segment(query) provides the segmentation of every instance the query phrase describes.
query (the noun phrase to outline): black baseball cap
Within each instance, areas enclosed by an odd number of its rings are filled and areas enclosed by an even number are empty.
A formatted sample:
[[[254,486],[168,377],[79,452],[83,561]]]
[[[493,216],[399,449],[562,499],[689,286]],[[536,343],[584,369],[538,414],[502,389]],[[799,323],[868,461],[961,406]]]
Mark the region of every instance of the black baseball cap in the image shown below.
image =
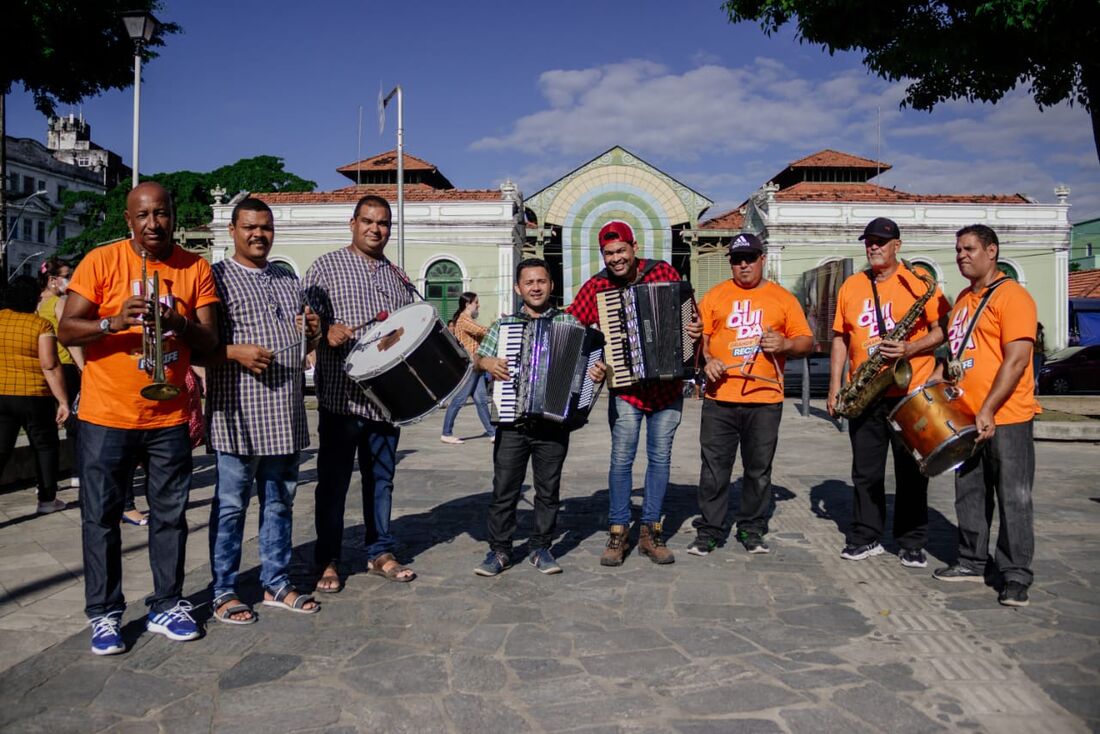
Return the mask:
[[[765,246],[756,235],[749,233],[741,233],[736,236],[728,246],[727,257],[731,256],[738,253],[753,252],[764,254],[766,250]]]
[[[863,240],[871,236],[887,240],[900,239],[900,232],[898,226],[893,220],[885,217],[877,217],[867,224],[863,233],[858,239]]]

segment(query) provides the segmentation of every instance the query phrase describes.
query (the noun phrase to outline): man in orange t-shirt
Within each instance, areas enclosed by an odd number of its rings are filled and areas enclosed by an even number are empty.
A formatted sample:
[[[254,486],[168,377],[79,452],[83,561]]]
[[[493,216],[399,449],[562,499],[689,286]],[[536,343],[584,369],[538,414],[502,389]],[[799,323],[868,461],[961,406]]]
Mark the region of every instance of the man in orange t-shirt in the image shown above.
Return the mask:
[[[707,386],[700,427],[701,467],[698,495],[701,517],[694,523],[698,534],[686,552],[705,557],[722,539],[729,500],[729,482],[739,443],[744,471],[740,507],[736,519],[738,540],[750,554],[769,553],[765,539],[771,502],[771,472],[783,407],[782,375],[786,357],[804,357],[812,348],[812,333],[799,303],[786,289],[763,278],[766,262],[766,248],[754,234],[744,233],[734,238],[728,249],[732,278],[710,289],[700,303]]]
[[[207,261],[173,244],[174,218],[170,195],[161,185],[149,181],[135,187],[127,197],[126,220],[133,237],[96,248],[86,256],[74,273],[58,333],[64,346],[82,346],[86,362],[79,411],[78,461],[81,481],[83,559],[85,570],[86,613],[92,624],[92,653],[103,655],[125,651],[117,630],[125,604],[122,587],[120,523],[125,490],[139,461],[147,468],[150,515],[149,551],[155,591],[145,600],[149,608],[147,629],[175,640],[189,640],[200,636],[188,603],[181,600],[187,527],[184,510],[191,485],[192,464],[188,424],[188,395],[184,386],[192,350],[211,351],[217,344],[215,284]],[[143,325],[154,316],[153,308],[159,309],[164,332],[163,346],[165,381],[181,389],[173,399],[155,400],[144,398],[140,391],[151,383],[143,357]],[[158,273],[160,298],[155,305],[145,298],[154,273]],[[142,284],[142,253],[149,280]]]
[[[929,285],[897,258],[902,245],[897,224],[884,216],[869,222],[860,238],[864,240],[870,269],[852,275],[842,284],[838,296],[830,358],[830,384],[827,405],[830,415],[837,415],[837,396],[845,370],[849,376],[879,349],[890,364],[905,357],[912,367],[912,378],[907,386],[890,388],[883,397],[850,420],[848,429],[852,450],[853,515],[841,556],[848,560],[859,560],[884,553],[881,541],[886,521],[885,478],[887,451],[892,448],[895,473],[895,495],[893,535],[900,548],[899,557],[903,566],[921,568],[928,566],[924,550],[927,539],[927,478],[923,476],[909,451],[892,432],[887,417],[908,390],[927,382],[934,366],[933,351],[944,339],[943,321],[951,308],[937,285],[905,339],[883,339],[927,291]]]
[[[961,399],[974,412],[979,444],[975,454],[957,470],[955,482],[959,545],[958,562],[935,571],[933,575],[943,581],[984,580],[989,551],[990,528],[994,499],[1000,506],[1000,526],[996,550],[996,566],[1005,580],[998,601],[1005,606],[1026,606],[1033,575],[1030,567],[1034,550],[1032,494],[1035,466],[1032,419],[1041,409],[1033,393],[1032,349],[1037,329],[1037,309],[1033,299],[1022,286],[1003,275],[998,268],[999,241],[993,229],[983,225],[970,225],[957,232],[956,263],[971,285],[959,295],[949,318],[949,345],[960,364],[952,370],[963,393]],[[966,333],[985,294],[990,296],[967,340]]]

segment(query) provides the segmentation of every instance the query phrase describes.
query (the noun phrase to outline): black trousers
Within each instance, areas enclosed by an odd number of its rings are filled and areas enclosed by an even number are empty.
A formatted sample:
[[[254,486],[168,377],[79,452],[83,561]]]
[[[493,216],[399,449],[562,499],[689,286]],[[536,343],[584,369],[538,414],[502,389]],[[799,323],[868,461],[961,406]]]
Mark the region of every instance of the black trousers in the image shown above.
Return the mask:
[[[56,498],[59,459],[58,427],[55,423],[57,404],[53,397],[41,396],[18,396],[0,395],[0,474],[13,454],[20,427],[26,431],[30,445],[35,455],[35,466],[39,502],[50,502]]]
[[[726,534],[725,523],[729,505],[729,488],[731,475],[739,444],[744,470],[740,506],[735,519],[739,529],[762,535],[766,533],[771,507],[771,472],[782,414],[782,404],[726,403],[707,398],[703,403],[700,429],[701,459],[698,499],[701,516],[694,524],[699,534],[718,541]]]
[[[82,536],[85,579],[86,615],[90,618],[125,609],[125,602],[122,590],[122,550],[120,524],[126,487],[130,484],[137,461],[144,461],[149,475],[148,494],[150,520],[148,528],[149,556],[155,591],[144,600],[152,612],[160,612],[175,606],[182,594],[186,542],[188,531],[185,513],[192,479],[192,454],[187,424],[157,429],[128,429],[112,428],[81,421],[79,431]]]
[[[926,546],[928,530],[927,478],[921,474],[914,458],[888,425],[887,417],[902,398],[882,398],[849,423],[849,436],[852,448],[852,477],[854,488],[853,515],[847,538],[848,544],[859,545],[880,541],[884,534],[886,517],[885,474],[888,449],[893,451],[895,475],[895,497],[893,527],[894,538],[902,549],[917,550]]]
[[[533,550],[551,547],[559,504],[561,473],[568,449],[569,432],[558,425],[538,420],[535,424],[518,427],[512,426],[498,426],[493,450],[494,468],[493,493],[488,516],[488,529],[491,549],[502,553],[511,553],[517,522],[517,507],[530,458],[534,480],[534,531],[530,537],[529,548]]]

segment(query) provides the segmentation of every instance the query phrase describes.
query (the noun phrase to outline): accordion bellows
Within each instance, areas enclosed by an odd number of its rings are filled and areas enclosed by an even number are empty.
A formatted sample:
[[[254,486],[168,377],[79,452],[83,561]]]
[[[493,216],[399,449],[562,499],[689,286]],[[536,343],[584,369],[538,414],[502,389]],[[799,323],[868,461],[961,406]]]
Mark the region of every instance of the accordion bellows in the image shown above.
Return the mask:
[[[691,284],[684,281],[644,283],[625,288],[602,291],[596,294],[600,329],[606,338],[605,361],[608,366],[608,383],[610,388],[622,388],[647,380],[675,380],[693,377],[695,357],[695,344],[685,331],[696,311]]]

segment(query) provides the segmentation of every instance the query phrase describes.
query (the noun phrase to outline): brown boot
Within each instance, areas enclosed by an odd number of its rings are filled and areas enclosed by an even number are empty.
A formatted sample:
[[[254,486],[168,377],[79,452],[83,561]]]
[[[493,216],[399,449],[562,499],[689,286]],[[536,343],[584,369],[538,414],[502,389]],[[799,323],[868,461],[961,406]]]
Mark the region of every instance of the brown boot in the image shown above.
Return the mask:
[[[638,548],[641,553],[649,557],[652,562],[663,565],[674,563],[675,559],[673,552],[667,548],[663,539],[661,522],[649,524],[643,524],[640,529],[639,542]]]
[[[600,563],[603,566],[622,566],[625,554],[628,548],[628,526],[615,524],[610,527],[609,536],[606,547],[601,556]]]

